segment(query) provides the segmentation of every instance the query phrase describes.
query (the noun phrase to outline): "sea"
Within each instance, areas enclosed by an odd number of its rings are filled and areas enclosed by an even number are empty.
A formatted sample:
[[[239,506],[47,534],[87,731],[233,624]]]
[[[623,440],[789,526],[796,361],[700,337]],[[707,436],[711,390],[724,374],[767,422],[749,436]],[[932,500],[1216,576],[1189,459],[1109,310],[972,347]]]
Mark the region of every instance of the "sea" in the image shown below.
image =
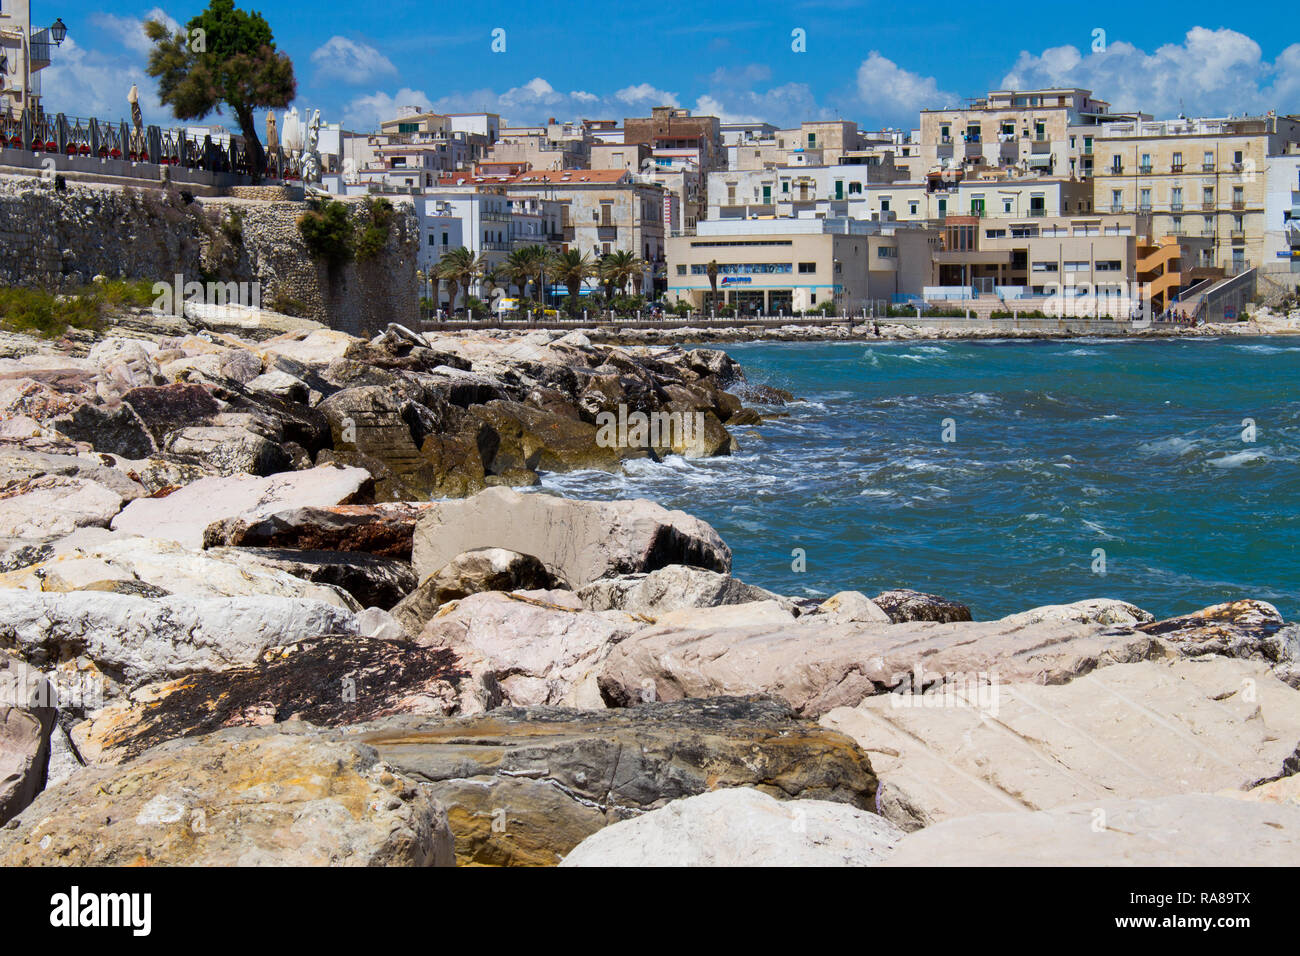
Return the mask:
[[[629,462],[621,474],[592,472],[546,475],[541,490],[583,498],[647,498],[708,520],[734,551],[733,574],[747,582],[800,598],[908,587],[966,603],[981,620],[1040,606],[1097,597],[1122,598],[1163,618],[1242,597],[1271,601],[1288,619],[1300,612],[1300,338],[1208,338],[761,343],[726,345],[752,383],[776,386],[797,396],[790,405],[755,407],[779,417],[733,429],[739,447],[731,457]]]

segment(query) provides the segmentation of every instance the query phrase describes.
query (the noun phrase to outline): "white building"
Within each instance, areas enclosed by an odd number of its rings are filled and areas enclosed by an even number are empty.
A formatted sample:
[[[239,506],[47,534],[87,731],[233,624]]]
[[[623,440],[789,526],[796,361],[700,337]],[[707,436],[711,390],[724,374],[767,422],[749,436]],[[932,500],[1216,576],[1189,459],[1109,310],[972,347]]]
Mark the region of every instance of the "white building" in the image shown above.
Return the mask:
[[[1263,264],[1290,262],[1293,270],[1300,271],[1300,151],[1267,158],[1266,180],[1264,255]]]

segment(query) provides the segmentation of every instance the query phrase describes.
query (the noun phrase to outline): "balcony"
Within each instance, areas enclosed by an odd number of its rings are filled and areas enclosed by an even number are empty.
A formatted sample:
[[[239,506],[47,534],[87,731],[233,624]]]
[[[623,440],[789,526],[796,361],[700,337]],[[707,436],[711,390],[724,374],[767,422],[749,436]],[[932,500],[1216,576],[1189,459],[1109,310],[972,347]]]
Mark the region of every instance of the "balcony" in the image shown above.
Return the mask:
[[[1047,154],[1051,152],[1051,142],[1047,140],[1036,140],[1032,142],[1031,153],[1037,155]]]
[[[1171,165],[1171,172],[1176,174],[1184,172],[1184,164],[1180,163],[1176,163]]]
[[[1231,204],[1231,208],[1235,211],[1241,211],[1246,208],[1246,204],[1244,200],[1234,199]]]
[[[1206,226],[1202,228],[1201,232],[1201,236],[1205,238],[1213,238],[1215,235],[1215,228]]]
[[[1170,201],[1170,212],[1178,213],[1183,211],[1184,207],[1183,203],[1180,201]]]
[[[1029,216],[1037,218],[1045,217],[1048,211],[1044,208],[1031,208],[1029,211]]]
[[[1215,171],[1216,167],[1215,163],[1202,163],[1202,172],[1210,173]]]
[[[1121,214],[1125,212],[1125,206],[1121,203],[1112,203],[1109,211],[1113,214]]]
[[[1150,164],[1143,164],[1138,167],[1139,173],[1143,175],[1150,175],[1153,171],[1153,166]]]
[[[1139,203],[1137,211],[1143,214],[1150,214],[1153,208],[1151,203],[1149,201]]]
[[[1234,226],[1228,231],[1233,242],[1244,241],[1245,237],[1245,231],[1243,227]]]
[[[1204,211],[1213,211],[1217,208],[1215,201],[1203,201],[1201,204],[1201,209]]]

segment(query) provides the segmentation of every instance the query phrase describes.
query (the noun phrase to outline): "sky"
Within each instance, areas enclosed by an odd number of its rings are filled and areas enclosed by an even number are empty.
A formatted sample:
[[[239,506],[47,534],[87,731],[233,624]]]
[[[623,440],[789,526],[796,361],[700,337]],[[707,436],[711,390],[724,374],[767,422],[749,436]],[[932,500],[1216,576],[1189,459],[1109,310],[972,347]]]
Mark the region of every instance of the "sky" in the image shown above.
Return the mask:
[[[865,129],[916,128],[918,109],[956,106],[991,89],[1061,86],[1089,87],[1117,111],[1139,109],[1159,117],[1300,111],[1300,17],[1293,2],[1151,4],[1136,0],[1123,3],[864,3],[845,0],[746,0],[740,3],[622,2],[445,3],[432,0],[383,0],[369,5],[352,0],[236,0],[239,6],[260,11],[296,67],[299,109],[321,109],[323,120],[366,132],[405,104],[446,112],[493,111],[516,126],[565,119],[644,117],[653,105],[676,105],[731,121],[764,120],[783,126],[820,118],[852,119]],[[34,26],[62,17],[70,32],[42,78],[47,111],[109,119],[127,115],[126,92],[137,82],[147,122],[164,125],[172,120],[145,71],[149,46],[141,25],[148,17],[183,23],[206,6],[207,0],[138,3],[97,0],[33,0]],[[230,125],[229,114],[211,120]]]

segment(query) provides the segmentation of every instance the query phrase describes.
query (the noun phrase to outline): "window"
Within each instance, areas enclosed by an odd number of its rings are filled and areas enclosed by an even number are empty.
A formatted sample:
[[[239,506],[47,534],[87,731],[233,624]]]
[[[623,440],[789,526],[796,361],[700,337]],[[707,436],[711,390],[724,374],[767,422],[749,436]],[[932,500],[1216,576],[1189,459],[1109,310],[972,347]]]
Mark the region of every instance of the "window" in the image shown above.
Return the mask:
[[[880,206],[881,212],[886,212],[890,211],[891,205],[891,197],[882,197]]]
[[[897,247],[879,246],[877,249],[878,258],[897,258]]]
[[[442,244],[447,246],[448,242],[448,232],[443,231],[442,236]]]
[[[687,268],[685,264],[679,264],[676,268],[678,276],[685,276],[687,273]]]
[[[1088,261],[1077,260],[1073,261],[1066,261],[1064,264],[1064,272],[1079,272],[1090,271]]]
[[[986,238],[992,239],[997,238],[1005,238],[1006,234],[1006,229],[987,229],[985,232]]]
[[[860,195],[862,192],[862,184],[859,182],[850,182],[849,185],[848,191],[850,195]]]
[[[1013,211],[1013,200],[1010,198],[1003,198],[1003,210],[1005,213],[1009,213]]]
[[[798,272],[801,274],[810,274],[816,272],[816,262],[800,262],[798,265]]]
[[[1112,160],[1112,166],[1111,171],[1115,174],[1119,174],[1123,172],[1123,164],[1122,157],[1118,155],[1113,155]]]
[[[1118,272],[1122,271],[1122,263],[1118,260],[1099,260],[1095,265],[1094,270],[1098,272]]]
[[[1043,262],[1034,262],[1031,269],[1035,272],[1058,272],[1058,264],[1055,262]]]
[[[919,209],[919,202],[914,200],[909,202],[909,214],[913,216],[917,216]]]
[[[435,235],[432,233],[428,235],[428,245],[432,247],[437,245]]]

